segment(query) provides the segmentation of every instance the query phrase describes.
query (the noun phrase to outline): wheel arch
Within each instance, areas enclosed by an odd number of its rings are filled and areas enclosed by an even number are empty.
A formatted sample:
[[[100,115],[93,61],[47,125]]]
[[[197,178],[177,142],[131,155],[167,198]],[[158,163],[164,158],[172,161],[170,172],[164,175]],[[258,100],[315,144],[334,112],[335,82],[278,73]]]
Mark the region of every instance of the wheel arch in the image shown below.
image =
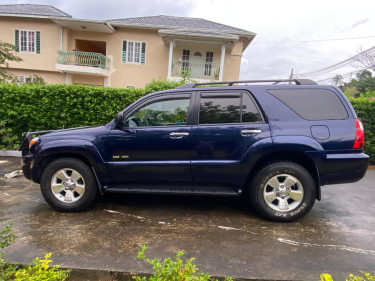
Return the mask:
[[[42,174],[47,165],[53,161],[60,158],[72,158],[80,160],[92,169],[99,187],[101,187],[102,183],[109,181],[109,175],[105,163],[96,147],[91,143],[87,141],[81,140],[75,140],[73,145],[71,142],[67,146],[65,141],[54,141],[43,144],[34,162],[33,180],[38,183],[40,183]]]
[[[263,167],[269,163],[273,162],[282,161],[288,161],[296,163],[300,165],[306,169],[311,175],[315,183],[316,191],[316,199],[319,200],[321,199],[321,191],[320,186],[319,173],[315,163],[310,157],[303,152],[299,151],[277,151],[264,155],[258,159],[252,164],[252,168],[249,173],[246,183],[246,186],[248,186],[253,178],[259,171]]]

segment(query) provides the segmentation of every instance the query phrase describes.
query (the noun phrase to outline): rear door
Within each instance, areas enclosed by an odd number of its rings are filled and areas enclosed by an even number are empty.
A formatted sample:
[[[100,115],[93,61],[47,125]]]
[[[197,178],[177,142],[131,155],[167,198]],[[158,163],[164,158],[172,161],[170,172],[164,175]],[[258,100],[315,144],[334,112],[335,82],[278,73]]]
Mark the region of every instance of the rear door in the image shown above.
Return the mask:
[[[241,185],[248,173],[242,172],[241,161],[245,153],[251,145],[260,140],[270,136],[269,126],[265,122],[256,103],[250,93],[243,91],[235,91],[204,92],[197,93],[195,108],[196,110],[194,124],[191,130],[191,140],[194,146],[194,152],[192,162],[192,173],[194,182],[223,183],[237,185]]]

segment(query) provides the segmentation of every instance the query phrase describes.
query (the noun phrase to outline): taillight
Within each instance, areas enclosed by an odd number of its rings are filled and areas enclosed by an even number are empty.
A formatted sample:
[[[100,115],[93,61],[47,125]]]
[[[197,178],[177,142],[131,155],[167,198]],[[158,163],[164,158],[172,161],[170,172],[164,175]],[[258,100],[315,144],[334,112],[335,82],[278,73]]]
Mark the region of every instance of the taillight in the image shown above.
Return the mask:
[[[357,119],[355,119],[356,132],[355,139],[353,146],[353,149],[363,149],[364,145],[364,129],[363,125],[361,121]]]

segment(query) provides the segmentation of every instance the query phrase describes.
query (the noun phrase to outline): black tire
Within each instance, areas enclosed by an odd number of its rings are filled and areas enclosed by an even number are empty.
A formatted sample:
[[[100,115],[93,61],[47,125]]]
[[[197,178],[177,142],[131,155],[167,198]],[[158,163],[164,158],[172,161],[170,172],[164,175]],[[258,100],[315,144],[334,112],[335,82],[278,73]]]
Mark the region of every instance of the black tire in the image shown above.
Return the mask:
[[[316,185],[310,173],[303,167],[293,162],[285,161],[272,162],[261,168],[252,181],[250,185],[249,195],[250,203],[257,213],[268,220],[280,222],[290,222],[298,220],[307,214],[315,203],[316,195]]]
[[[83,211],[93,205],[97,197],[98,189],[95,177],[91,169],[83,162],[77,159],[71,158],[59,158],[46,166],[41,176],[41,191],[44,198],[49,205],[57,211],[66,212],[78,212]]]

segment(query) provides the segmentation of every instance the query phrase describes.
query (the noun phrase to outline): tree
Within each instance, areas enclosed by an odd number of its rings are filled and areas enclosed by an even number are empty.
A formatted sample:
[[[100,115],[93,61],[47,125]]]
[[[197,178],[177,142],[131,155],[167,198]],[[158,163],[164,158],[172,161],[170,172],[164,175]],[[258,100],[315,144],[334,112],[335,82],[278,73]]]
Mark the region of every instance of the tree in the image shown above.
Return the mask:
[[[371,71],[367,70],[363,70],[359,72],[356,75],[357,80],[362,80],[372,77],[372,75]]]
[[[11,82],[13,83],[17,81],[16,77],[12,74],[7,72],[3,69],[9,67],[9,62],[12,61],[18,62],[23,60],[20,57],[15,54],[15,51],[16,47],[12,44],[1,41],[0,42],[0,83],[4,83]]]
[[[332,79],[332,84],[336,86],[341,86],[339,85],[343,84],[343,76],[341,75],[335,75]]]
[[[356,76],[357,79],[352,79],[349,83],[345,83],[340,87],[344,92],[348,93],[348,95],[356,97],[366,92],[366,90],[370,91],[374,91],[375,89],[375,77],[372,76],[372,72],[368,70],[362,70],[357,73]]]

